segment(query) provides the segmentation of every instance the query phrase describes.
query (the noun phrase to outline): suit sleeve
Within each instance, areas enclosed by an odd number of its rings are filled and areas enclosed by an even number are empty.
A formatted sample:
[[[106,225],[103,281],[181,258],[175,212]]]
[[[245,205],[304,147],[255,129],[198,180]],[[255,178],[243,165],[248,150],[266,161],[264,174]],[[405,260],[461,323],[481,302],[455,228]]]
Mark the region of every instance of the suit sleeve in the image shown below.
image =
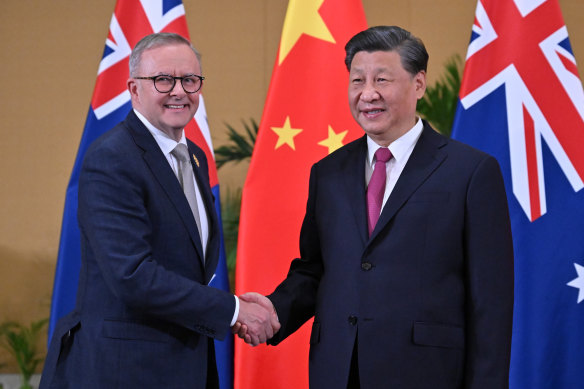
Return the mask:
[[[513,263],[513,250],[507,200],[502,177],[498,164],[494,158],[489,157],[480,162],[468,185],[465,224],[465,246],[467,297],[467,356],[465,374],[465,388],[508,388],[508,379],[510,356],[513,309],[513,286],[514,282]]]
[[[187,250],[180,250],[186,243],[173,233],[174,224],[163,226],[153,226],[148,207],[153,200],[147,188],[152,176],[146,176],[134,160],[137,155],[117,146],[102,146],[87,153],[79,180],[79,202],[78,217],[83,238],[87,243],[85,250],[91,250],[101,274],[110,291],[129,309],[147,316],[168,321],[210,337],[223,338],[227,332],[235,309],[235,301],[231,294],[202,284],[197,281],[193,271],[189,272],[189,261],[195,262]],[[168,228],[165,234],[154,234],[155,229]],[[153,248],[154,244],[159,248],[155,257]],[[177,271],[182,266],[183,271]]]
[[[293,260],[286,278],[268,298],[273,302],[281,324],[281,329],[267,344],[276,345],[299,328],[314,315],[315,310],[318,286],[323,272],[323,266],[320,247],[318,228],[315,215],[315,207],[317,195],[317,165],[314,165],[311,170],[309,185],[309,193],[306,212],[300,234],[300,257]]]

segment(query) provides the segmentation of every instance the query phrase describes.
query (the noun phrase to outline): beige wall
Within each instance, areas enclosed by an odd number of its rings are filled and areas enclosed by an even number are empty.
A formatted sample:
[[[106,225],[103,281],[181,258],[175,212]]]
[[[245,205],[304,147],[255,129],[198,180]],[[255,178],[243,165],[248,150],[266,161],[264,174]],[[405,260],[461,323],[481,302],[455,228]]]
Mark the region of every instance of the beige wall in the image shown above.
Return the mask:
[[[0,197],[0,322],[6,319],[27,321],[48,316],[54,268],[57,252],[65,192],[84,124],[115,0],[86,1],[48,0],[3,0],[0,15],[0,121],[1,184]],[[214,143],[218,145],[225,141],[225,122],[239,127],[240,119],[260,119],[274,61],[287,4],[285,0],[210,1],[184,0],[190,33],[194,43],[202,53],[206,82],[204,92]],[[424,40],[430,54],[429,78],[431,83],[440,72],[445,60],[455,53],[465,55],[477,0],[362,0],[369,25],[398,24],[412,31]],[[580,22],[584,14],[584,2],[580,0],[560,0],[575,54],[579,60],[581,75],[584,64],[584,28]],[[220,172],[222,188],[242,186],[247,165],[225,166]]]

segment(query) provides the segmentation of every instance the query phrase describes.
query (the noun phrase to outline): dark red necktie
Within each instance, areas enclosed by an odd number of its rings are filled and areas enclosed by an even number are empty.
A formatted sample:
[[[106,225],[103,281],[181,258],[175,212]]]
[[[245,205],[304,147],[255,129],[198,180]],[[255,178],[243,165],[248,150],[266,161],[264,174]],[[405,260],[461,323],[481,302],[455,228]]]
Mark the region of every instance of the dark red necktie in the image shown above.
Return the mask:
[[[391,159],[392,155],[388,148],[379,148],[375,153],[375,158],[376,160],[374,168],[367,190],[367,201],[368,223],[368,228],[369,234],[370,236],[379,218],[381,211],[386,183],[386,163]]]

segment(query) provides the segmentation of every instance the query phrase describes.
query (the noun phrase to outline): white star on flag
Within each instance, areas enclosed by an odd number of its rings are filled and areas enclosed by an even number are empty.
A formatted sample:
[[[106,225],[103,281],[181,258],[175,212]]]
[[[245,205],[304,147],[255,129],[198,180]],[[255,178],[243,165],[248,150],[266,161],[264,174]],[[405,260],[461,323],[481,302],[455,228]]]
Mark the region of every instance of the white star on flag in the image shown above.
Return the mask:
[[[574,263],[578,277],[566,284],[569,286],[580,289],[579,290],[578,299],[577,303],[583,302],[584,298],[584,267],[576,263]]]

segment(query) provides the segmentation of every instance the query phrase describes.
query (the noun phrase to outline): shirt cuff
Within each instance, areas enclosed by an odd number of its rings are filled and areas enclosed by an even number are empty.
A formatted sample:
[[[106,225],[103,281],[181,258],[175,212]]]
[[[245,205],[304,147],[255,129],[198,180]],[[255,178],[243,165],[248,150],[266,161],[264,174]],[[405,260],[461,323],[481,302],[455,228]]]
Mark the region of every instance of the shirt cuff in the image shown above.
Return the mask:
[[[238,297],[234,295],[235,301],[235,311],[231,322],[230,327],[233,327],[235,324],[237,320],[239,312],[239,301]]]

